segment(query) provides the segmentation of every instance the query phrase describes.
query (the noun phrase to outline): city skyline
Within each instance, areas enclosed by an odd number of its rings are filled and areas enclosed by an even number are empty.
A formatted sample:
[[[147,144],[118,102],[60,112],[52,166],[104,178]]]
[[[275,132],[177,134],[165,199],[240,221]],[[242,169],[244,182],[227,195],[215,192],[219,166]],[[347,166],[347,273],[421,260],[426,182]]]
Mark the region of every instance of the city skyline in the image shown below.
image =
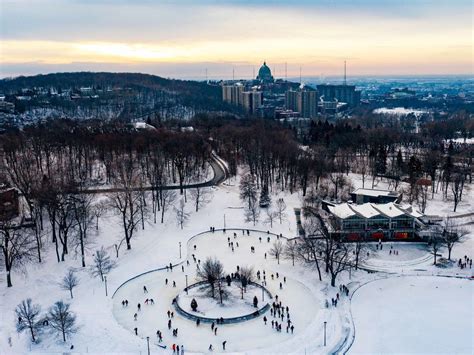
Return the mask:
[[[303,76],[326,76],[343,75],[343,61],[348,60],[348,75],[397,75],[472,74],[472,6],[470,1],[458,0],[455,5],[448,1],[385,1],[363,0],[358,2],[321,0],[315,1],[298,1],[289,5],[282,1],[203,1],[198,5],[190,1],[164,2],[157,3],[149,0],[141,0],[128,5],[125,1],[53,0],[38,1],[8,0],[2,2],[1,49],[1,62],[0,73],[3,77],[65,71],[120,71],[141,72],[176,78],[204,78],[207,74],[209,78],[231,78],[233,71],[236,78],[250,78],[265,59],[276,77],[284,77],[287,62],[287,77],[298,77],[301,67]]]

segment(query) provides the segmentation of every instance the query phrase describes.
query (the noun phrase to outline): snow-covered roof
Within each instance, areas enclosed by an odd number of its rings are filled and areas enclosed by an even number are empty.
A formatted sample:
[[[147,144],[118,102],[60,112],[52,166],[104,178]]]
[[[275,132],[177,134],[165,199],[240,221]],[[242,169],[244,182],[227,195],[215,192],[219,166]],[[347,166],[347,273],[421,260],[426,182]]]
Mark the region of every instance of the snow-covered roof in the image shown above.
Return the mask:
[[[358,188],[353,192],[351,193],[358,195],[363,195],[376,197],[381,196],[398,196],[398,193],[395,191],[384,190],[374,189]]]
[[[415,218],[419,218],[423,216],[423,214],[413,208],[413,206],[406,204],[404,205],[399,205],[398,207],[404,211],[405,211],[405,213]]]
[[[344,203],[333,205],[326,205],[330,213],[339,218],[344,219],[357,215],[367,219],[378,216],[383,216],[389,218],[394,218],[399,216],[406,215],[416,218],[420,218],[424,215],[409,205],[404,205],[402,206],[392,202],[381,204],[371,203],[367,203],[356,205],[357,204]]]
[[[334,206],[328,205],[328,207],[327,207],[331,214],[332,214],[342,219],[345,219],[352,216],[356,215],[356,213],[351,209],[347,203],[342,203],[344,204],[339,204]]]
[[[357,213],[358,214],[365,218],[371,218],[380,215],[380,212],[373,208],[371,204],[369,203],[364,203],[366,204],[354,205],[349,205],[351,209]]]
[[[374,208],[380,212],[384,215],[391,218],[397,217],[406,213],[402,210],[398,208],[397,207],[392,201],[391,203],[381,204],[371,204],[373,208]]]

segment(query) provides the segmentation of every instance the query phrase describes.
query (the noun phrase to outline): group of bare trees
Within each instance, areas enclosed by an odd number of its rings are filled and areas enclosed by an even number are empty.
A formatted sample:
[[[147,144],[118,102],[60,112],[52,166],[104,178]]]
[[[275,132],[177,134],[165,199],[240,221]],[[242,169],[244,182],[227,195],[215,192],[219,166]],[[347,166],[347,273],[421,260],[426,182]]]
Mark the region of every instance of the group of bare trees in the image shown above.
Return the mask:
[[[271,255],[277,256],[281,252],[284,258],[288,260],[292,260],[293,265],[296,260],[304,264],[315,268],[317,272],[319,280],[322,281],[324,273],[329,275],[331,286],[335,286],[338,275],[352,268],[357,268],[364,258],[370,246],[362,241],[358,241],[353,243],[344,242],[332,236],[318,213],[313,211],[308,213],[306,217],[305,229],[306,233],[303,237],[293,240],[286,241],[286,245],[283,249],[275,243],[271,251]]]
[[[48,331],[59,334],[64,342],[66,341],[66,337],[75,333],[78,329],[76,322],[76,316],[70,309],[70,305],[61,301],[56,302],[53,306],[51,306],[46,314],[42,315],[41,306],[38,304],[34,304],[31,299],[25,299],[15,308],[15,313],[17,317],[16,328],[19,333],[26,331],[30,334],[32,342],[38,341],[38,338],[43,332]]]
[[[469,233],[467,229],[462,227],[454,218],[446,217],[438,228],[433,229],[429,241],[429,245],[428,245],[430,253],[433,255],[433,264],[437,265],[438,256],[440,256],[440,253],[443,248],[446,248],[448,255],[448,260],[451,260],[452,251],[454,247],[458,244],[463,242]]]
[[[184,184],[196,175],[205,178],[210,156],[210,145],[198,133],[163,130],[152,130],[138,131],[117,122],[110,124],[91,121],[86,124],[67,120],[58,120],[3,134],[0,149],[2,153],[2,181],[16,188],[22,198],[20,216],[13,221],[7,219],[0,221],[0,246],[2,250],[2,260],[7,272],[7,285],[11,286],[11,270],[35,259],[41,263],[43,248],[53,247],[58,262],[64,261],[72,253],[79,256],[82,268],[86,266],[86,256],[93,237],[92,228],[98,230],[100,217],[107,211],[118,216],[123,232],[115,246],[117,257],[122,246],[130,249],[139,228],[144,229],[151,216],[156,224],[158,214],[163,224],[167,212],[173,208],[178,194],[184,194]],[[198,187],[190,193],[196,211],[210,201],[210,188]],[[98,199],[88,190],[99,192],[102,187],[109,188],[107,199]],[[181,227],[185,224],[189,213],[178,207]],[[169,184],[176,184],[179,188],[178,192],[166,189]]]
[[[266,186],[262,186],[260,195],[260,199],[257,198],[258,190],[255,177],[249,173],[242,176],[240,183],[240,198],[244,204],[244,209],[245,219],[247,222],[251,222],[255,225],[259,221],[262,209],[264,210],[265,216],[264,222],[270,225],[270,228],[273,228],[273,224],[277,219],[281,225],[286,216],[286,204],[283,198],[279,198],[276,202],[274,208],[272,205],[271,198],[268,190]]]

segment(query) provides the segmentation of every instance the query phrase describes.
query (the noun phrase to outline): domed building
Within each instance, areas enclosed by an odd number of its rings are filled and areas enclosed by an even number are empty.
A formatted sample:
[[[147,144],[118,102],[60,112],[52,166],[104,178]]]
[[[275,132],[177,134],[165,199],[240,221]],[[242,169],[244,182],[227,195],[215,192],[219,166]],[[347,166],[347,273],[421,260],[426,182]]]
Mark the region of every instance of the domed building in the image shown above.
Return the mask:
[[[256,79],[263,83],[273,83],[274,81],[274,79],[271,73],[271,72],[270,68],[266,65],[266,62],[264,62],[262,66],[260,67],[257,78]]]

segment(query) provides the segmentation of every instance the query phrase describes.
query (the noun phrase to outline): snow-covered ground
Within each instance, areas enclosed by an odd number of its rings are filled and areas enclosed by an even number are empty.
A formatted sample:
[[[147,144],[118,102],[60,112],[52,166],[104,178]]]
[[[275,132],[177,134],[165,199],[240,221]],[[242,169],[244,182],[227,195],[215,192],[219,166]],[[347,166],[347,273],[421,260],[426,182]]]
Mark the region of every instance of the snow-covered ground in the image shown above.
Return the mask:
[[[389,108],[383,107],[385,108],[380,108],[373,110],[373,113],[378,114],[385,114],[397,116],[405,116],[411,114],[415,114],[413,115],[418,116],[426,113],[429,111],[423,110],[400,107],[393,108]]]
[[[352,310],[356,332],[355,340],[348,354],[416,354],[472,354],[474,350],[473,342],[474,336],[473,320],[474,298],[474,283],[470,280],[441,277],[394,277],[368,283],[357,290],[352,300]]]
[[[213,200],[196,213],[190,201],[185,205],[191,220],[181,229],[177,226],[173,210],[167,213],[164,224],[147,223],[132,240],[132,250],[119,250],[118,266],[108,275],[108,297],[105,296],[105,285],[98,279],[92,278],[87,270],[80,268],[80,261],[73,249],[65,262],[57,263],[53,248],[49,248],[42,263],[29,265],[23,270],[13,272],[13,288],[5,288],[5,272],[0,273],[0,354],[12,354],[29,352],[48,353],[68,352],[72,343],[77,353],[146,353],[146,335],[152,338],[152,353],[171,353],[169,346],[173,343],[184,345],[187,352],[206,352],[210,343],[219,351],[223,340],[227,340],[227,351],[253,354],[272,353],[330,353],[346,347],[354,331],[352,324],[350,298],[343,296],[336,307],[325,308],[325,301],[335,297],[340,289],[328,286],[327,276],[320,283],[315,270],[300,264],[293,266],[290,260],[277,261],[264,253],[272,246],[266,240],[268,230],[288,238],[297,237],[294,209],[302,207],[301,195],[273,191],[272,200],[283,197],[287,205],[286,217],[281,224],[277,220],[272,227],[264,221],[264,212],[255,226],[244,221],[243,205],[239,198],[238,179],[232,179],[213,189]],[[220,326],[216,336],[204,323],[197,329],[195,323],[176,314],[171,323],[179,329],[178,337],[173,337],[167,326],[167,310],[174,311],[170,301],[183,290],[187,273],[189,285],[195,281],[195,265],[191,255],[202,261],[209,256],[214,256],[223,262],[226,272],[233,272],[237,266],[251,265],[256,270],[266,270],[268,288],[273,295],[279,295],[283,304],[288,305],[295,328],[295,334],[287,334],[284,326],[281,334],[264,325],[261,317],[243,323]],[[388,242],[382,251],[371,253],[366,265],[384,272],[370,273],[360,270],[341,274],[336,283],[348,285],[351,292],[367,282],[387,276],[389,272],[402,275],[456,275],[468,278],[472,276],[472,269],[461,270],[455,266],[442,269],[432,266],[431,256],[422,245],[397,244],[398,256],[390,255]],[[64,342],[44,333],[39,344],[31,344],[27,334],[16,334],[14,307],[29,296],[45,310],[60,298],[71,303],[71,308],[78,316],[79,332]],[[103,245],[115,259],[114,246],[123,234],[118,218],[110,212],[100,219],[99,231],[91,231],[86,262],[90,266],[93,252]],[[58,283],[65,274],[68,267],[76,268],[81,283],[74,291],[74,299],[70,300],[67,292],[60,289]],[[471,232],[464,243],[453,248],[453,258],[473,255],[473,225],[466,219],[466,226]],[[435,194],[435,199],[428,202],[428,213],[440,215],[451,214],[452,205]],[[227,237],[234,238],[232,228],[247,228],[263,231],[244,236],[238,233],[239,246],[233,253],[227,243]],[[396,285],[402,278],[395,278],[391,287],[383,287],[374,302],[387,298],[394,302],[400,293]],[[437,305],[421,286],[411,288],[400,284],[401,292],[407,288],[425,300],[426,312],[430,306],[434,315]],[[473,191],[469,186],[456,215],[472,212]],[[185,271],[178,264],[172,272],[156,271],[148,273],[124,284],[112,299],[113,292],[127,280],[140,274],[163,267],[171,263],[183,263]],[[404,309],[402,304],[392,312],[401,319],[407,313],[407,320],[414,313],[412,308]],[[156,332],[159,328],[163,333],[166,350],[156,346]],[[368,338],[359,334],[359,324],[355,321],[355,350],[359,349],[357,342]],[[471,288],[471,302],[465,307],[464,317],[473,319],[472,294]],[[450,344],[449,337],[438,336],[439,349],[444,349]],[[371,302],[366,302],[352,311],[357,312],[372,311]],[[385,337],[392,332],[377,328],[370,336]],[[355,187],[361,186],[360,175],[349,174]],[[142,306],[137,322],[132,319],[139,301]],[[323,325],[327,321],[327,347],[323,346],[324,337]],[[361,288],[354,294],[358,298],[365,288],[383,281],[377,281]],[[226,233],[219,231],[208,233],[210,226],[227,229]],[[145,298],[153,298],[156,305],[144,305]],[[130,301],[128,309],[123,309],[121,303],[124,298]],[[278,287],[283,276],[287,278],[282,290]],[[379,181],[376,188],[386,187],[386,181]],[[50,243],[50,235],[46,229],[45,243]],[[279,279],[271,280],[271,274],[280,274]],[[410,332],[398,329],[401,335],[408,336]],[[133,327],[138,327],[139,336],[134,336]],[[148,288],[149,294],[142,293],[144,284]],[[251,253],[250,246],[254,246],[257,252]],[[373,349],[378,352],[384,352],[384,348]],[[460,330],[460,337],[464,337],[464,330]],[[391,310],[390,303],[386,307],[387,312]],[[439,251],[446,257],[446,250]],[[164,285],[167,277],[170,284]],[[371,183],[367,178],[366,187]]]
[[[217,230],[215,233],[205,233],[193,239],[188,246],[190,266],[185,262],[183,272],[181,266],[174,267],[172,272],[163,270],[148,274],[133,280],[122,287],[114,297],[113,313],[118,322],[132,334],[133,328],[137,326],[141,336],[155,336],[156,330],[161,330],[164,335],[164,344],[169,346],[173,343],[184,344],[186,349],[193,352],[205,352],[211,343],[216,349],[226,339],[228,351],[247,351],[256,353],[265,348],[286,349],[281,351],[291,352],[292,344],[312,335],[319,324],[314,324],[320,318],[318,314],[324,302],[316,297],[318,290],[304,284],[305,279],[292,270],[297,268],[286,262],[279,264],[268,256],[266,260],[264,255],[277,237],[271,235],[270,244],[265,239],[269,236],[265,233],[250,232],[250,236],[243,236],[239,230],[236,239],[233,238],[233,231],[222,232]],[[277,296],[284,306],[289,306],[290,317],[296,329],[294,335],[286,333],[286,326],[280,334],[273,329],[270,324],[272,318],[269,311],[265,314],[270,320],[265,327],[262,316],[242,323],[220,326],[215,336],[207,323],[198,327],[191,321],[178,315],[171,302],[178,294],[183,295],[187,274],[189,283],[194,283],[196,266],[191,255],[195,253],[196,259],[202,261],[207,257],[215,257],[222,261],[227,273],[235,272],[237,266],[252,266],[255,271],[266,272],[267,289],[274,295],[273,302]],[[245,295],[251,307],[236,307],[226,310],[224,306],[218,316],[229,317],[251,313],[253,295]],[[179,338],[172,337],[167,327],[168,319],[167,310],[175,312],[171,328],[179,328]],[[227,236],[239,244],[233,253],[228,246]],[[137,312],[137,305],[140,301],[143,310],[138,313],[138,320],[134,321],[133,315]],[[154,298],[155,305],[144,306],[145,298]],[[132,304],[127,308],[123,308],[121,303],[125,298]],[[145,295],[142,288],[145,284],[149,292]],[[256,294],[261,302],[261,292],[258,288]],[[255,246],[255,254],[250,251],[250,246]],[[211,310],[214,314],[217,311],[214,306]],[[198,310],[201,303],[198,298]],[[278,271],[280,278],[275,278]],[[337,338],[329,337],[336,342]],[[258,242],[262,236],[262,243]],[[174,288],[173,281],[177,282]],[[283,287],[280,289],[280,281]]]

